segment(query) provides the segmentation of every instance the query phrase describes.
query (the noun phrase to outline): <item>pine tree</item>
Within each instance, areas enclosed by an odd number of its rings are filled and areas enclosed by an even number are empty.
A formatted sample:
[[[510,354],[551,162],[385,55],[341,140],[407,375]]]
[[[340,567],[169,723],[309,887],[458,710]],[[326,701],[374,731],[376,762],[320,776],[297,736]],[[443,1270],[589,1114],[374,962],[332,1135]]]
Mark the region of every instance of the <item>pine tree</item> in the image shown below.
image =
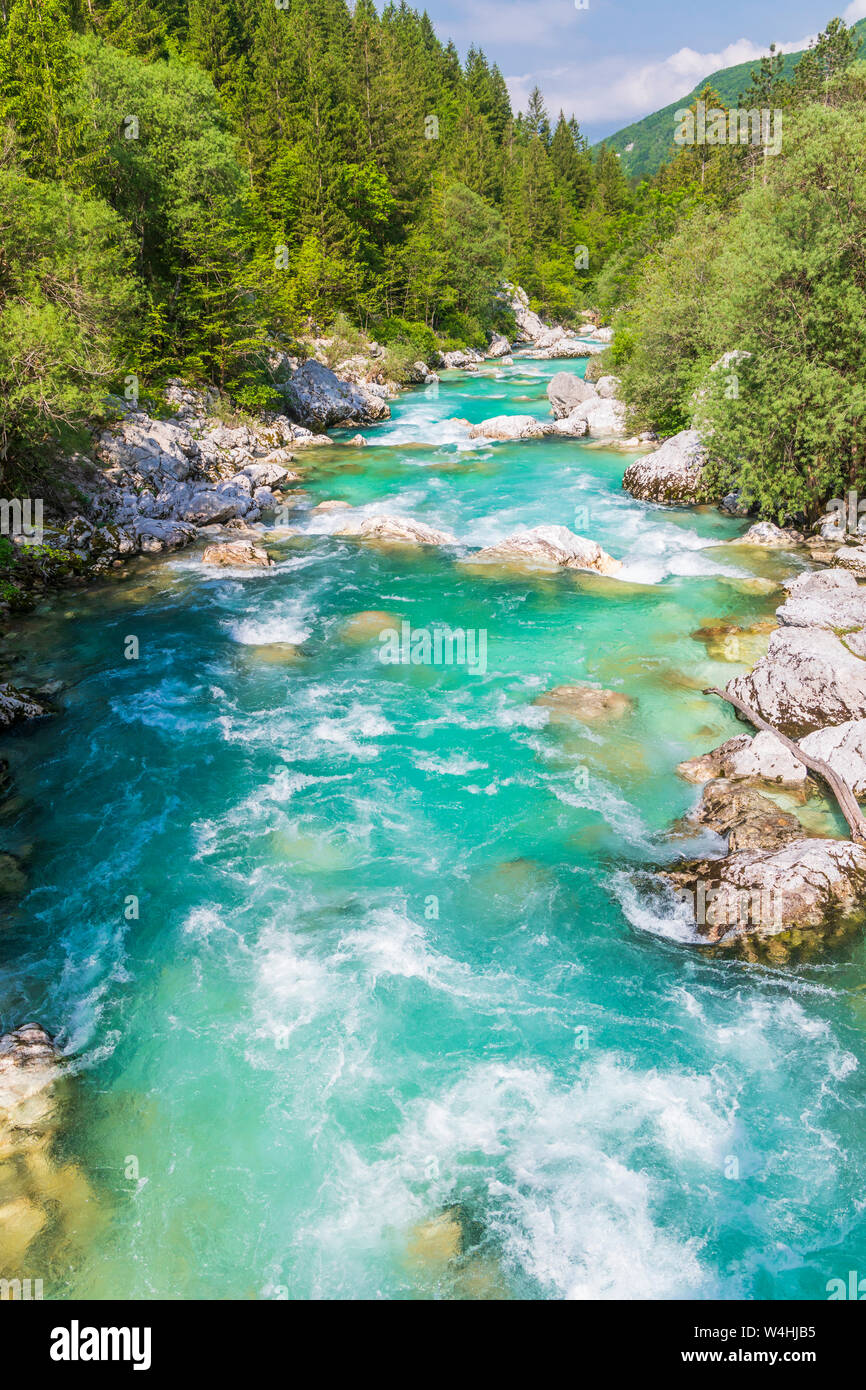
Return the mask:
[[[67,173],[78,149],[79,133],[69,110],[80,78],[80,67],[72,50],[70,12],[68,0],[13,0],[5,33],[0,41],[0,117],[14,128],[20,157],[30,173],[60,176]]]

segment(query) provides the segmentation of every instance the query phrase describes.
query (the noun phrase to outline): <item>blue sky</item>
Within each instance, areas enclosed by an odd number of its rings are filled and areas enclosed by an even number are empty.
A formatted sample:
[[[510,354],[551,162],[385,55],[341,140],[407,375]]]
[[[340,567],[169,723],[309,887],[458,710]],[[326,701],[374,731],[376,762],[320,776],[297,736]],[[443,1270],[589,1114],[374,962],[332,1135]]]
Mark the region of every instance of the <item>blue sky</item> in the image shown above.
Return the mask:
[[[453,38],[463,55],[473,41],[501,66],[516,107],[521,109],[532,86],[539,84],[554,115],[560,107],[576,115],[586,135],[594,141],[688,93],[701,78],[720,67],[759,58],[772,41],[789,52],[801,48],[837,13],[850,22],[866,16],[866,0],[815,0],[721,0],[709,4],[691,0],[588,0],[588,9],[576,9],[576,0],[413,0],[418,9],[426,8],[441,38]]]

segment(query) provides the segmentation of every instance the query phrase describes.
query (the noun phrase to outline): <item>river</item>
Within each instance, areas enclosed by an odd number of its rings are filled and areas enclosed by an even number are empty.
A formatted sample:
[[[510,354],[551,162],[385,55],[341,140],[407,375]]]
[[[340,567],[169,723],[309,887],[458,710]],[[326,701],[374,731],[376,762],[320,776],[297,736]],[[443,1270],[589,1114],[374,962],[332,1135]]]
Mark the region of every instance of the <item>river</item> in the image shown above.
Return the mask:
[[[779,601],[770,588],[795,562],[720,548],[745,527],[713,510],[665,511],[634,501],[620,487],[627,454],[568,439],[486,444],[452,419],[548,411],[545,388],[552,371],[586,365],[519,360],[404,393],[362,448],[341,443],[300,456],[308,498],[412,515],[476,547],[537,523],[567,524],[626,563],[620,577],[486,573],[460,565],[451,550],[379,548],[332,536],[339,513],[297,513],[298,534],[271,541],[271,571],[210,572],[193,552],[139,566],[133,578],[50,599],[9,637],[24,679],[62,678],[61,717],[3,741],[19,793],[4,821],[9,848],[29,846],[30,888],[0,932],[0,1031],[37,1017],[69,1051],[76,1080],[60,1143],[61,1159],[94,1190],[85,1214],[38,1248],[48,1296],[106,1298],[825,1298],[826,1280],[866,1266],[863,1187],[864,947],[806,964],[753,964],[700,952],[684,922],[651,890],[650,869],[684,851],[670,827],[696,800],[675,766],[742,730],[730,710],[700,692],[745,668],[712,658],[692,633],[706,624],[766,619]],[[485,660],[473,665],[383,663],[378,633],[388,621],[432,632],[445,625],[484,635]],[[630,697],[632,712],[603,727],[556,723],[535,699],[552,685],[590,681]],[[459,1228],[462,1257],[448,1260],[417,1229],[446,1211]]]

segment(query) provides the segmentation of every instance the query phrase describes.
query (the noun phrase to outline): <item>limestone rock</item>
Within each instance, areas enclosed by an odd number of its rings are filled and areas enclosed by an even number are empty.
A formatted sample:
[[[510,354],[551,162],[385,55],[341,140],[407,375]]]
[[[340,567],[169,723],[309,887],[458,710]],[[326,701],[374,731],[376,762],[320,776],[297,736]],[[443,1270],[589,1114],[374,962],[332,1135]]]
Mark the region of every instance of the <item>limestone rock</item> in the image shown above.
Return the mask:
[[[0,688],[0,727],[7,727],[17,722],[39,718],[49,713],[47,709],[26,692],[22,692],[10,683],[1,683]]]
[[[707,455],[696,430],[685,430],[665,441],[659,448],[635,461],[627,468],[622,485],[636,497],[642,500],[668,505],[684,505],[705,504],[712,498],[702,476]]]
[[[866,720],[854,720],[838,725],[829,726],[807,735],[800,741],[800,747],[809,755],[824,761],[851,787],[856,797],[866,797]]]
[[[307,428],[323,429],[351,421],[358,424],[372,423],[390,417],[390,408],[383,396],[368,384],[357,384],[342,380],[329,368],[311,358],[296,369],[283,388],[288,408],[295,419]]]
[[[552,426],[550,422],[541,421],[530,415],[501,415],[481,422],[471,427],[469,433],[471,439],[482,438],[501,441],[509,441],[540,438],[551,432]]]
[[[589,399],[593,399],[600,394],[595,387],[573,373],[562,371],[555,374],[548,383],[547,394],[554,416],[558,420],[566,418],[576,406]]]
[[[703,783],[716,779],[755,781],[790,786],[801,786],[807,778],[807,770],[774,734],[761,730],[755,736],[743,735],[732,739],[708,753],[680,764],[677,769],[679,775],[692,782]]]
[[[274,563],[263,548],[255,545],[250,541],[234,541],[207,546],[201,559],[203,564],[219,567],[249,567],[268,568]]]
[[[848,633],[866,626],[866,589],[860,589],[853,574],[845,570],[833,569],[802,574],[785,583],[789,597],[777,611],[779,622],[785,626],[823,628],[839,633]]]
[[[408,518],[381,513],[350,519],[332,534],[338,536],[353,537],[361,540],[410,545],[435,545],[452,546],[457,544],[456,538],[450,533],[436,529],[424,523]]]
[[[833,563],[846,571],[851,572],[857,579],[866,579],[866,546],[844,546],[834,553]]]
[[[787,549],[804,543],[805,537],[801,532],[791,528],[782,528],[769,521],[761,521],[752,526],[735,544],[761,545],[770,548],[778,548]]]
[[[700,890],[714,895],[713,912],[696,922],[696,931],[710,942],[731,946],[751,937],[770,937],[795,928],[819,932],[857,919],[866,885],[866,848],[850,842],[802,837],[774,850],[745,849],[721,859],[695,861],[664,872],[663,876],[699,901]]]
[[[737,696],[760,714],[770,724],[796,740],[830,723],[836,724],[866,718],[866,661],[855,655],[835,633],[821,628],[784,626],[771,634],[767,653],[750,672],[730,681],[725,690]]]
[[[606,575],[615,575],[622,567],[622,562],[611,557],[594,541],[578,536],[565,527],[541,525],[512,535],[477,552],[472,558],[472,563],[515,563],[527,566],[554,569],[562,568],[593,571]]]
[[[688,818],[711,829],[728,840],[728,850],[732,852],[748,849],[775,849],[803,836],[803,829],[797,817],[781,810],[776,804],[756,790],[724,780],[708,782],[704,787],[700,802]]]

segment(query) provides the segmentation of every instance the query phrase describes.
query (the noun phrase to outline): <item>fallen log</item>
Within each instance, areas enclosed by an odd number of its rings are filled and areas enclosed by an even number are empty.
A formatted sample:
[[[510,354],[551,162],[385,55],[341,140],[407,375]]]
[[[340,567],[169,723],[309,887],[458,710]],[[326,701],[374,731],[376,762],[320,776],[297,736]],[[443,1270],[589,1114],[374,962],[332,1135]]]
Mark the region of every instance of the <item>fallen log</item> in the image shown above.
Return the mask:
[[[771,725],[739,698],[729,694],[717,687],[704,689],[704,694],[713,694],[728,702],[758,729],[773,734],[797,760],[823,780],[830,788],[850,828],[852,839],[866,845],[866,820],[850,786],[825,761],[813,757],[803,751],[799,745]]]

